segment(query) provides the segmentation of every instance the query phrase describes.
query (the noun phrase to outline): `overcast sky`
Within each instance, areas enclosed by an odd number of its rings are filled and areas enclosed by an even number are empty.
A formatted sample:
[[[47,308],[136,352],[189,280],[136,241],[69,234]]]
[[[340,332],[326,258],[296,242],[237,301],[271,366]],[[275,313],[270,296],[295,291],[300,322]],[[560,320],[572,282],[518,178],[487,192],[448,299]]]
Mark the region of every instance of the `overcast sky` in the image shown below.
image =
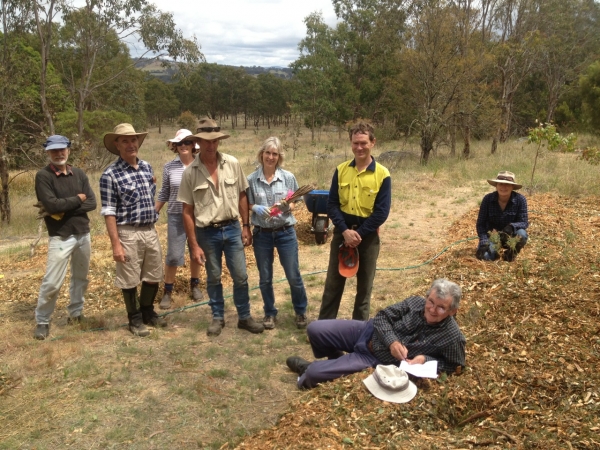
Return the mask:
[[[334,27],[336,20],[331,0],[218,0],[210,2],[184,2],[172,0],[153,0],[160,10],[173,13],[176,24],[182,31],[185,37],[190,37],[195,34],[207,62],[238,66],[261,66],[265,67],[278,66],[286,67],[298,57],[297,44],[306,36],[306,28],[303,19],[312,12],[321,11],[327,24]]]

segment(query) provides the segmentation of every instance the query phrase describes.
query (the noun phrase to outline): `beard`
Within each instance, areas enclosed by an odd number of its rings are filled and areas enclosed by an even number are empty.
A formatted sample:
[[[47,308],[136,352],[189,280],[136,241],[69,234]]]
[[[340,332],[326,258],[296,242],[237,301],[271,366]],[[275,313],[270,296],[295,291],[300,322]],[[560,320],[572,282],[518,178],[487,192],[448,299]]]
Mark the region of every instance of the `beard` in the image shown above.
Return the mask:
[[[53,165],[58,166],[66,166],[68,159],[68,154],[67,156],[61,157],[50,157],[50,160]]]

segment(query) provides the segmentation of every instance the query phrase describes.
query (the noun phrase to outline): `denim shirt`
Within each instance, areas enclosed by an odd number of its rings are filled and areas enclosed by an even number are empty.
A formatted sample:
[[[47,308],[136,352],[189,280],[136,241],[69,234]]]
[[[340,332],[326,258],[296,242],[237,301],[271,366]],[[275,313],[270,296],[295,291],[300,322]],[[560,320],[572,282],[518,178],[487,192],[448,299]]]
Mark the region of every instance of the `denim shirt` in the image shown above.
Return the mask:
[[[295,192],[298,188],[298,184],[295,177],[292,173],[279,168],[276,169],[274,176],[270,183],[266,180],[261,166],[258,169],[248,176],[249,187],[247,193],[249,205],[261,205],[270,207],[286,198],[289,192]],[[295,224],[296,220],[290,211],[277,216],[268,218],[261,217],[252,211],[251,218],[252,225],[264,228],[278,228],[284,226],[290,226]]]

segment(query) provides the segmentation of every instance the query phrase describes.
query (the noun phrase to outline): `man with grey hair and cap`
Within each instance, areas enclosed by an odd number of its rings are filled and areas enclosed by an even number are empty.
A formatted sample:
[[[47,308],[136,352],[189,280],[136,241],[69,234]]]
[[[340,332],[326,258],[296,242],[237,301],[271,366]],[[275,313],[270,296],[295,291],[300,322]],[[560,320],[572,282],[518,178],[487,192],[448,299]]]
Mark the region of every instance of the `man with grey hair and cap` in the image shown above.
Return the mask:
[[[207,330],[207,336],[218,336],[225,325],[223,288],[221,280],[223,254],[233,282],[233,299],[238,315],[238,328],[254,333],[261,333],[265,330],[263,324],[256,321],[251,317],[245,254],[243,248],[252,244],[252,235],[250,231],[248,200],[245,192],[249,185],[238,160],[232,156],[218,151],[219,141],[229,138],[212,119],[202,118],[194,138],[200,146],[199,156],[184,171],[179,189],[177,201],[183,202],[183,219],[192,258],[198,263],[206,266],[208,295],[213,318]],[[242,220],[241,227],[239,220],[240,216]]]
[[[154,311],[154,302],[158,289],[158,285],[163,277],[161,248],[154,224],[159,219],[155,207],[156,179],[149,163],[138,158],[139,149],[148,133],[137,133],[131,124],[124,123],[116,126],[113,132],[105,135],[104,144],[108,151],[120,157],[103,172],[100,181],[100,190],[102,206],[101,213],[104,217],[112,248],[113,258],[116,263],[116,272],[115,285],[121,289],[127,311],[130,331],[137,336],[149,336],[147,325],[154,327],[165,327],[168,323]],[[141,289],[138,297],[137,287],[141,280]]]
[[[423,364],[429,361],[437,361],[437,372],[454,373],[457,369],[465,366],[465,351],[466,341],[454,317],[458,309],[461,297],[461,289],[457,284],[442,278],[434,281],[424,297],[412,296],[399,303],[389,306],[378,313],[375,318],[367,321],[349,320],[321,320],[312,322],[306,330],[315,357],[328,359],[311,363],[298,356],[290,356],[286,362],[290,369],[299,375],[298,388],[312,388],[320,383],[331,380],[382,364],[387,365],[391,364],[398,365],[404,360],[409,364]]]
[[[67,164],[71,143],[68,138],[60,135],[49,136],[43,146],[48,154],[49,164],[36,173],[35,187],[40,215],[44,218],[49,235],[47,268],[40,289],[35,315],[37,325],[34,334],[34,339],[45,340],[49,335],[51,316],[55,308],[58,295],[65,278],[69,259],[71,264],[70,302],[67,308],[69,315],[68,324],[80,323],[83,319],[84,295],[88,285],[88,274],[91,252],[89,219],[87,213],[96,208],[96,200],[86,175],[82,170]]]

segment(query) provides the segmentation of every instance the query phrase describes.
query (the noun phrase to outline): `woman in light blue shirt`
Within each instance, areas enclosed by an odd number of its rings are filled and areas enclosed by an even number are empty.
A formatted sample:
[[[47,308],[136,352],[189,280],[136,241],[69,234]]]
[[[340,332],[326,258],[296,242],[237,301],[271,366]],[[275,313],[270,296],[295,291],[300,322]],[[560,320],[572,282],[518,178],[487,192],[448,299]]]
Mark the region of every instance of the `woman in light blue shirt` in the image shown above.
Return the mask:
[[[307,296],[299,270],[298,253],[298,243],[294,226],[296,221],[293,215],[294,203],[286,203],[286,197],[298,189],[298,184],[293,174],[281,168],[284,159],[281,142],[277,137],[268,137],[260,148],[257,158],[261,166],[248,177],[249,186],[247,196],[252,211],[251,220],[253,227],[253,247],[260,278],[260,289],[264,304],[265,315],[263,322],[265,329],[274,329],[278,311],[275,305],[275,297],[273,287],[273,275],[274,249],[276,249],[290,287],[292,303],[296,314],[295,323],[298,328],[305,328],[307,324],[306,312],[307,306]]]

